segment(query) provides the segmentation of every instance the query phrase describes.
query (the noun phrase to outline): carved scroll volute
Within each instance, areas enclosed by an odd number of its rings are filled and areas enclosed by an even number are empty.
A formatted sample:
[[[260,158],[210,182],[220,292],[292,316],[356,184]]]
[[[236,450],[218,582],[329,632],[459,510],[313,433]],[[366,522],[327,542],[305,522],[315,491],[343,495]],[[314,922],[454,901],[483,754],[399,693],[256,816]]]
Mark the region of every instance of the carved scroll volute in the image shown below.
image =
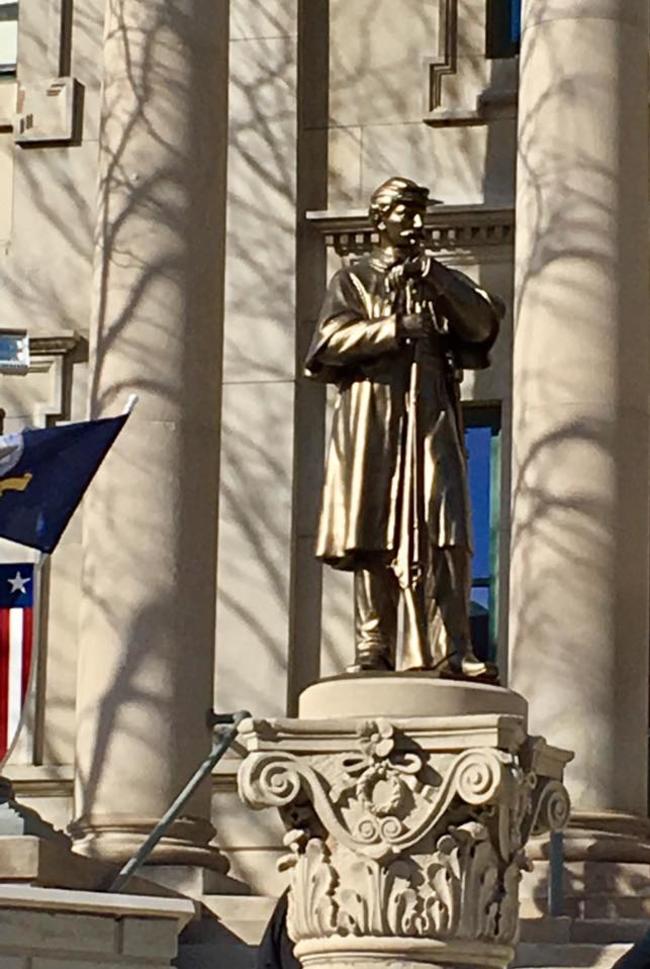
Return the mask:
[[[252,753],[246,758],[238,776],[238,788],[240,798],[253,809],[260,809],[274,807],[279,809],[288,806],[298,797],[302,786],[301,763],[292,754],[273,753]]]
[[[304,759],[284,752],[253,753],[247,758],[239,773],[239,792],[245,803],[254,808],[274,807],[284,811],[292,802],[308,801],[324,830],[339,843],[364,856],[378,860],[387,860],[413,848],[438,828],[453,803],[460,802],[471,808],[483,807],[498,803],[502,789],[510,780],[503,754],[490,748],[463,751],[453,759],[437,786],[423,782],[420,775],[423,765],[422,756],[413,752],[395,752],[391,726],[372,722],[359,728],[359,750],[328,759],[316,769]]]
[[[538,745],[483,746],[439,753],[437,747],[428,752],[378,718],[358,724],[356,739],[342,752],[295,754],[280,750],[251,753],[243,763],[239,776],[240,797],[253,808],[276,807],[290,829],[284,839],[289,851],[279,863],[292,874],[287,926],[298,955],[308,967],[336,964],[329,956],[358,941],[357,951],[381,951],[382,940],[393,940],[386,951],[395,952],[395,940],[403,939],[410,946],[446,946],[444,958],[439,947],[424,960],[499,967],[512,957],[518,919],[518,885],[525,860],[523,848],[530,833],[561,829],[568,818],[569,800],[561,781],[543,774],[549,754]]]

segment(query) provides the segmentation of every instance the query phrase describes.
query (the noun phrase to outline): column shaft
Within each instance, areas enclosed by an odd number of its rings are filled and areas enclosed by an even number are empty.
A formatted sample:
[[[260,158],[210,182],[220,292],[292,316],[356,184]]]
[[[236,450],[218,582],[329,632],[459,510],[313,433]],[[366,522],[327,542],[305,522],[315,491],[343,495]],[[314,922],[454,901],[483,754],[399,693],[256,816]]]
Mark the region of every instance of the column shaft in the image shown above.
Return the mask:
[[[208,0],[109,0],[107,5],[92,339],[91,408],[94,416],[116,412],[133,390],[141,396],[139,405],[93,484],[84,513],[85,550],[78,705],[75,833],[80,851],[118,859],[130,854],[207,754],[211,742],[205,714],[212,707],[217,519],[227,81],[227,4]],[[205,848],[212,835],[209,786],[205,786],[157,854],[158,861],[213,863],[217,852]]]
[[[577,752],[566,778],[577,810],[646,814],[649,578],[648,573],[648,200],[647,5],[645,0],[529,0],[524,4],[519,116],[514,373],[512,534],[510,628],[511,686],[530,699],[531,730]]]

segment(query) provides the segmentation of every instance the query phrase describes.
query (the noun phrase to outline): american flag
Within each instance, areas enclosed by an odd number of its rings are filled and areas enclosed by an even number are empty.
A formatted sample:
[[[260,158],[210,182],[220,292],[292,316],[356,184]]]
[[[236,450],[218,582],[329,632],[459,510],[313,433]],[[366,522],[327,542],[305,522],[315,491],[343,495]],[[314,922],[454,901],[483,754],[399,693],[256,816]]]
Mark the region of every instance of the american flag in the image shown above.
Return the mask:
[[[28,686],[31,662],[33,633],[34,569],[31,564],[1,564],[0,569],[0,759],[5,755],[13,740],[20,721],[21,711]]]

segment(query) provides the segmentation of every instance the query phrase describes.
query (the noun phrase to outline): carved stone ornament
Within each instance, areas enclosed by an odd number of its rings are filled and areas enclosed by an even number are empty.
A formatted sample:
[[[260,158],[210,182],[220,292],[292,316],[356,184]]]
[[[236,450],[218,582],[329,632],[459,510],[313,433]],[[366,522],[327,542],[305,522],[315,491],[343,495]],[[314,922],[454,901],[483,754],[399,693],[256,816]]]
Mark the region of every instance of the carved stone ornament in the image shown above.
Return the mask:
[[[292,874],[287,927],[303,965],[364,965],[385,955],[388,964],[397,957],[417,964],[440,963],[504,966],[512,957],[518,922],[518,884],[526,861],[524,846],[530,835],[559,830],[568,822],[569,799],[559,777],[544,775],[549,749],[541,738],[524,738],[515,750],[481,746],[458,751],[427,752],[405,732],[383,718],[357,722],[353,747],[348,752],[301,755],[282,750],[251,752],[243,763],[239,779],[241,798],[253,808],[277,807],[288,829],[285,839],[289,852],[279,863]]]

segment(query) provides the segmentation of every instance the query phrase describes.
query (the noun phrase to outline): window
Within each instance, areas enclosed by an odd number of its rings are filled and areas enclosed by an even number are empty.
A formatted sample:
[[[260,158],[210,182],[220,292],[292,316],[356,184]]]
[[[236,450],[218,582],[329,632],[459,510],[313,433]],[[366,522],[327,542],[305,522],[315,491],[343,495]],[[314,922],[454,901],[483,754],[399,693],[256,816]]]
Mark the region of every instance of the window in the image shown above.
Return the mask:
[[[0,75],[12,75],[16,73],[17,51],[18,4],[15,0],[0,0]]]
[[[498,568],[501,436],[500,406],[496,405],[487,406],[466,404],[463,409],[465,424],[465,441],[468,457],[468,476],[474,539],[474,553],[472,563],[472,586],[470,610],[470,622],[474,649],[480,658],[495,661],[497,644],[498,618]]]
[[[487,17],[486,56],[491,59],[508,58],[516,56],[519,52],[521,28],[521,6],[522,0],[488,0]]]

